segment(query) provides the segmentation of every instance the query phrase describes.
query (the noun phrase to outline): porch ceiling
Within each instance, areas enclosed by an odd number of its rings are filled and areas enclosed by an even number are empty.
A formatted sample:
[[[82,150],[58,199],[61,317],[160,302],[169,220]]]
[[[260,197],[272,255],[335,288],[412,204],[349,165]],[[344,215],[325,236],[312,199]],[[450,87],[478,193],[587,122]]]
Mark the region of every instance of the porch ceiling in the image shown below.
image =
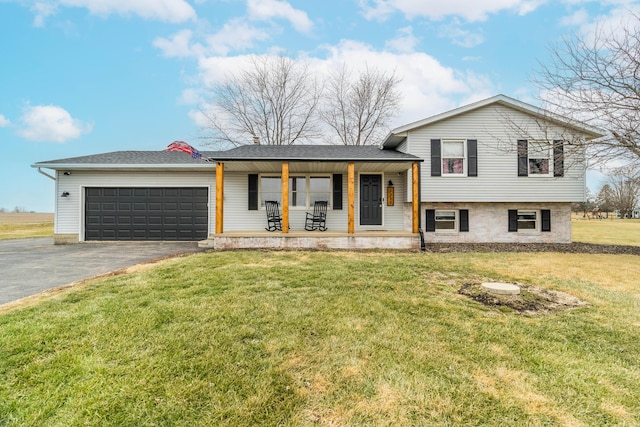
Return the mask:
[[[347,162],[303,162],[289,161],[289,173],[347,173]],[[223,162],[225,171],[230,172],[244,172],[279,173],[282,169],[282,161],[269,162],[261,161],[248,161],[244,162],[232,161]],[[405,172],[411,168],[411,163],[403,162],[354,162],[355,172],[375,172],[392,173]]]

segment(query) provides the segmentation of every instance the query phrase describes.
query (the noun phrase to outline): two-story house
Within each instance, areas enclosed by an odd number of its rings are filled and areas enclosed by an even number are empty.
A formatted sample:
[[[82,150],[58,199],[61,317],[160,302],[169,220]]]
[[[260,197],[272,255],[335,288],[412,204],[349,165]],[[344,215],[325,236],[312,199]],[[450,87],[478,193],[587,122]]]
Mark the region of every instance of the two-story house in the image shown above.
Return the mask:
[[[602,130],[570,122],[531,105],[500,95],[394,129],[379,146],[294,145],[286,146],[247,145],[220,152],[202,152],[202,160],[174,152],[118,152],[35,163],[32,167],[54,169],[56,184],[55,239],[58,244],[97,240],[202,240],[201,245],[216,248],[312,247],[341,248],[418,248],[422,231],[427,242],[552,242],[567,243],[571,241],[570,204],[585,199],[585,160],[577,142],[603,136]],[[326,204],[325,231],[307,231],[304,227],[317,201]],[[274,231],[267,231],[266,201],[278,202],[280,226]]]

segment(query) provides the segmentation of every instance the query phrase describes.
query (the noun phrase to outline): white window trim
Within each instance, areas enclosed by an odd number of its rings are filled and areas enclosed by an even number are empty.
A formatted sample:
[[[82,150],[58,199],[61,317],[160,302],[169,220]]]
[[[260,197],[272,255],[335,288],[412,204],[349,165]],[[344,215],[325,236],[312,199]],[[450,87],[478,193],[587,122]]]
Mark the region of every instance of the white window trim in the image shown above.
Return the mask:
[[[536,234],[541,233],[541,225],[542,219],[541,214],[541,210],[529,209],[518,209],[516,215],[518,216],[522,213],[526,213],[531,212],[535,213],[536,217],[535,222],[535,229],[521,229],[519,226],[517,231],[518,233],[529,234]],[[518,225],[520,223],[518,220]]]
[[[544,178],[553,177],[553,169],[554,165],[553,152],[553,144],[549,144],[549,142],[545,140],[529,140],[527,147],[527,176],[535,178]],[[547,156],[546,158],[548,162],[548,173],[544,174],[536,173],[531,173],[530,162],[529,164],[530,159],[535,159],[540,157],[531,157],[531,144],[543,144],[547,145]]]
[[[305,187],[304,191],[305,195],[305,206],[289,206],[289,210],[302,211],[306,211],[315,207],[310,204],[310,181],[311,177],[329,177],[329,193],[328,191],[329,198],[328,202],[329,204],[328,209],[333,211],[333,177],[331,173],[292,173],[288,175],[290,179],[296,177],[301,178],[305,178]],[[282,178],[281,174],[267,173],[262,174],[258,174],[258,195],[259,209],[263,210],[267,209],[262,204],[262,178]],[[282,204],[280,196],[280,202]]]
[[[459,232],[459,220],[460,218],[459,209],[434,209],[434,214],[435,220],[434,218],[436,224],[435,233],[452,234]],[[437,226],[438,222],[437,217],[439,212],[453,212],[455,217],[454,220],[454,229],[441,229],[439,230]]]
[[[450,138],[448,139],[441,139],[440,146],[440,151],[441,155],[440,159],[441,163],[441,177],[466,177],[468,173],[468,164],[467,139],[457,138]],[[448,157],[444,157],[444,144],[448,142],[462,142],[463,146],[463,169],[462,173],[445,173],[442,164],[443,160]]]

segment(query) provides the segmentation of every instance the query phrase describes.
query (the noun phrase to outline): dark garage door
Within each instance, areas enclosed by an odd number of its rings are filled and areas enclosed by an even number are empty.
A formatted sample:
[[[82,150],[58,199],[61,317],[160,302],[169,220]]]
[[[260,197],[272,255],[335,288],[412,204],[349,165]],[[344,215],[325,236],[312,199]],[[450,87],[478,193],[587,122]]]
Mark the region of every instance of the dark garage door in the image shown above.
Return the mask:
[[[208,231],[208,189],[199,187],[187,188],[86,188],[85,197],[85,240],[151,240],[186,241],[206,239]]]

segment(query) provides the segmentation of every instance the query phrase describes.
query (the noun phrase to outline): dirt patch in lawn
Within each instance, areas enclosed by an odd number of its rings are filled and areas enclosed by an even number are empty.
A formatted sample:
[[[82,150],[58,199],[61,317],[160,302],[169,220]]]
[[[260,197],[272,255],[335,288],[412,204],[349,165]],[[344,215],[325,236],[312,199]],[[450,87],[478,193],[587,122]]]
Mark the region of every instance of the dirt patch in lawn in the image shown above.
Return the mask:
[[[579,308],[588,306],[588,303],[572,295],[560,291],[550,290],[518,283],[512,283],[520,287],[520,294],[516,295],[500,295],[491,293],[482,288],[481,283],[470,283],[462,285],[459,289],[458,293],[468,297],[475,301],[487,306],[509,311],[514,311],[520,314],[529,315],[542,315],[557,311]]]

